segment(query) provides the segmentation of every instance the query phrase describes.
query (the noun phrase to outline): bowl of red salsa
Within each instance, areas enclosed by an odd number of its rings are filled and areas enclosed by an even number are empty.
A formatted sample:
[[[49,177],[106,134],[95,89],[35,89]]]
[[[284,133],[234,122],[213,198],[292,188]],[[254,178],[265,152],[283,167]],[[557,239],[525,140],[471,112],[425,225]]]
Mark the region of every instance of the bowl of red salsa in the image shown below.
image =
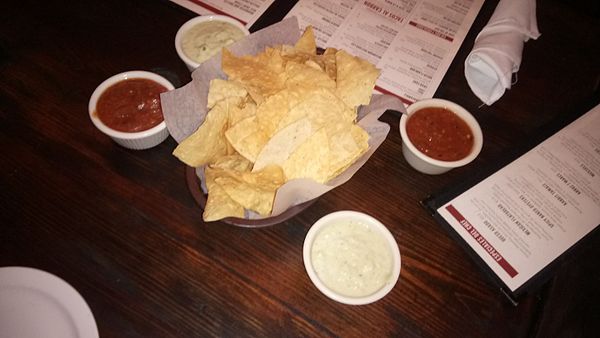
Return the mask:
[[[96,88],[89,101],[89,113],[91,121],[100,131],[109,136],[117,143],[127,148],[139,150],[153,147],[164,141],[169,135],[163,115],[161,103],[160,94],[174,89],[173,85],[165,78],[155,73],[144,71],[127,71],[113,76],[107,79]]]
[[[403,156],[412,167],[425,174],[435,175],[444,173],[454,168],[463,166],[473,161],[481,151],[483,140],[481,129],[477,121],[466,109],[451,101],[436,98],[418,101],[410,105],[407,109],[407,113],[402,116],[400,122],[400,129],[403,145]]]

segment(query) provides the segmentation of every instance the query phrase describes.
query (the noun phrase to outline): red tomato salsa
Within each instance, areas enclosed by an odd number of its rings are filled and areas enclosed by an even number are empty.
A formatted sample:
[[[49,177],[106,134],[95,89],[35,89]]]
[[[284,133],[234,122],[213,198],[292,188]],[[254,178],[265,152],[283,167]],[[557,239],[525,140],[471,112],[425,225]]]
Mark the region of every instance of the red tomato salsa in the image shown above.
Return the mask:
[[[160,98],[160,93],[168,91],[166,87],[154,81],[140,78],[134,78],[120,81],[109,87],[101,94],[96,106],[96,114],[103,123],[114,130],[125,132],[137,132],[149,129],[157,125],[163,121],[163,117]]]
[[[452,111],[442,107],[427,107],[419,110],[411,114],[406,124],[407,133],[408,137],[414,146],[420,151],[431,158],[443,161],[456,161],[464,158],[471,152],[474,142],[474,138],[473,133],[467,123]]]

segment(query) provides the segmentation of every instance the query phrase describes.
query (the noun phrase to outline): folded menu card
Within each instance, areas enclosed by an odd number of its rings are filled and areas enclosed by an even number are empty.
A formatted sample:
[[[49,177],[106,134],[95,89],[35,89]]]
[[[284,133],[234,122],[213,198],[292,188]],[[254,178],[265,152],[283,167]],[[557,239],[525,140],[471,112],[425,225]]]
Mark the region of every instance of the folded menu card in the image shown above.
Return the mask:
[[[451,233],[500,284],[508,295],[518,298],[531,284],[535,284],[557,266],[558,260],[600,225],[600,124],[600,104],[580,117],[498,170],[486,177],[456,191],[442,194],[423,201],[431,210],[435,218],[449,227]]]

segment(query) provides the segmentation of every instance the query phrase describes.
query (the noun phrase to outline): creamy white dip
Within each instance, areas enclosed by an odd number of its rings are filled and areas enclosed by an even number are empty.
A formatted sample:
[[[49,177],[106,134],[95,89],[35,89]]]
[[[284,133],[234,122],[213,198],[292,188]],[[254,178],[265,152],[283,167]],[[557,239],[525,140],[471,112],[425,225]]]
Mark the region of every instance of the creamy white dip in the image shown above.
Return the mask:
[[[239,28],[229,23],[215,20],[211,21],[202,22],[189,29],[182,37],[181,46],[186,56],[198,63],[202,63],[219,52],[221,48],[231,44],[236,41],[244,37],[245,33]]]
[[[363,297],[374,293],[383,287],[391,278],[393,266],[393,259],[390,245],[379,231],[359,221],[340,221],[323,228],[317,235],[311,249],[311,259],[315,270],[319,278],[328,288],[342,295],[353,297]]]

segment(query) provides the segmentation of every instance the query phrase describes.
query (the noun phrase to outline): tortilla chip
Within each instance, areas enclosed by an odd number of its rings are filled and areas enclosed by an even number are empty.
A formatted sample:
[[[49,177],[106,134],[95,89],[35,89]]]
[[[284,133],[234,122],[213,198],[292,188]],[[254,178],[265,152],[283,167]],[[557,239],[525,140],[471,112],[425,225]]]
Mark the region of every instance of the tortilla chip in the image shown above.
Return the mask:
[[[226,138],[236,151],[250,161],[255,162],[258,155],[261,150],[267,142],[269,138],[267,136],[259,127],[257,119],[255,116],[251,116],[240,121],[225,132],[225,136]]]
[[[247,100],[246,102],[242,102],[241,106],[234,106],[230,107],[229,111],[228,128],[236,124],[240,121],[249,117],[256,116],[256,111],[257,105],[251,100]]]
[[[305,30],[300,38],[294,46],[294,49],[299,52],[314,55],[316,55],[317,48],[315,36],[313,31],[312,26],[307,26]]]
[[[208,112],[204,121],[200,127],[191,135],[182,141],[172,153],[183,162],[192,167],[199,167],[215,160],[222,156],[229,154],[228,149],[228,143],[224,134],[228,124],[228,107],[229,105],[227,100],[223,100],[216,104],[214,108]]]
[[[329,144],[324,127],[313,134],[292,153],[286,161],[282,164],[283,171],[287,180],[299,178],[307,178],[312,179],[320,183],[325,183],[329,176]]]
[[[244,157],[239,154],[234,154],[232,155],[224,156],[219,158],[215,162],[210,165],[210,168],[217,169],[231,170],[239,172],[246,172],[250,171],[252,167],[252,163]]]
[[[309,94],[310,90],[303,87],[297,87],[284,89],[265,100],[265,102],[257,108],[256,115],[261,129],[269,138],[280,129],[279,126],[281,120],[287,116],[291,108],[303,101]]]
[[[237,57],[226,49],[222,50],[222,68],[224,73],[228,75],[229,79],[240,82],[245,85],[249,93],[254,92],[255,96],[267,97],[281,90],[284,86],[285,79],[282,71],[283,67],[283,60],[277,61],[271,60],[265,64],[257,60],[263,60],[269,57],[274,58],[277,54],[272,52],[263,56],[251,57],[247,56]]]
[[[234,217],[243,218],[245,213],[243,206],[233,200],[220,185],[215,182],[215,180],[220,170],[217,169],[205,168],[205,180],[208,192],[208,195],[203,214],[203,220],[208,222],[210,221],[214,221],[229,217]]]
[[[332,91],[326,88],[316,87],[306,92],[303,96],[304,98],[291,108],[288,113],[284,115],[278,120],[278,124],[276,130],[280,130],[301,118],[308,117],[312,124],[315,130],[332,123],[336,123],[341,121],[352,122],[356,119],[356,112],[352,109],[348,108],[343,101],[336,96]]]
[[[284,177],[281,168],[277,166],[271,166],[263,169],[262,171],[254,173],[246,173],[237,177],[231,176],[222,176],[215,179],[216,183],[220,185],[232,199],[241,205],[246,209],[254,211],[261,215],[266,216],[270,214],[277,189],[284,183]]]
[[[337,176],[351,165],[368,150],[368,142],[369,136],[367,132],[359,126],[355,124],[344,122],[330,125],[326,128],[328,135],[330,150],[330,168],[328,180]]]
[[[356,107],[360,105],[364,105],[369,104],[373,88],[381,71],[368,61],[353,56],[340,49],[336,54],[336,78],[337,84],[336,95],[342,99],[349,107]]]
[[[288,88],[295,88],[299,86],[311,88],[320,87],[328,88],[332,90],[336,90],[336,82],[332,79],[321,69],[319,65],[310,60],[308,60],[309,65],[292,62],[288,62],[285,69],[286,79],[285,86]],[[310,61],[315,65],[310,66]]]
[[[260,152],[253,167],[252,171],[259,171],[270,165],[276,165],[281,166],[296,149],[309,138],[313,131],[311,123],[307,118],[303,118],[277,132],[267,143]]]
[[[248,93],[241,84],[236,82],[220,79],[214,79],[210,81],[208,96],[207,99],[207,106],[209,109],[213,107],[219,101],[223,100],[227,98],[234,97],[244,98]]]
[[[337,49],[333,48],[327,48],[322,55],[317,56],[319,64],[321,64],[328,76],[336,81],[337,75],[337,70],[336,57]]]

